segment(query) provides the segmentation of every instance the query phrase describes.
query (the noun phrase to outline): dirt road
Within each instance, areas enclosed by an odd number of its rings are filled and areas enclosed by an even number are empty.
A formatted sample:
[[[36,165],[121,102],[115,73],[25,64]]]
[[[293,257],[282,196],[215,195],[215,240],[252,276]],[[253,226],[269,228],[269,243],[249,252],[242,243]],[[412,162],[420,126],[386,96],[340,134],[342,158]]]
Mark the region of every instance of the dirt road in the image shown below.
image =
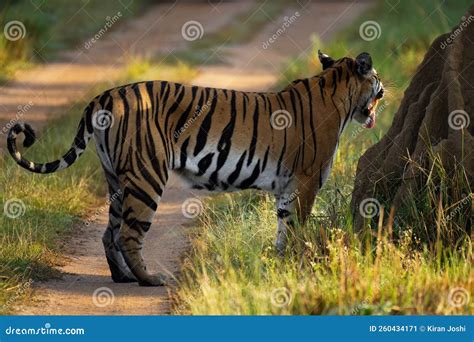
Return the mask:
[[[21,314],[166,314],[170,312],[168,291],[167,287],[153,288],[142,288],[135,284],[115,284],[111,281],[100,238],[106,226],[107,215],[104,211],[91,225],[78,227],[77,232],[68,244],[68,263],[60,270],[65,273],[62,279],[35,284],[36,300],[29,305],[16,307],[16,313]],[[200,85],[248,90],[266,90],[277,80],[282,62],[292,56],[309,53],[311,45],[310,36],[314,31],[324,40],[329,39],[335,31],[348,24],[367,8],[369,3],[334,2],[309,3],[304,7],[290,7],[279,17],[272,20],[245,45],[219,49],[214,53],[221,54],[227,62],[225,66],[207,66],[200,68],[202,73],[191,83]],[[109,39],[126,41],[118,48],[109,40],[99,41],[95,48],[97,57],[85,56],[80,58],[100,61],[99,70],[104,65],[112,70],[94,81],[101,82],[117,74],[123,62],[121,49],[137,37],[142,37],[135,45],[135,52],[142,48],[148,53],[154,53],[160,48],[166,50],[178,45],[185,46],[181,38],[181,25],[188,20],[197,20],[204,24],[207,30],[218,29],[240,11],[247,10],[255,4],[250,2],[220,3],[217,9],[205,2],[176,4],[156,22],[157,14],[163,14],[163,5],[153,7],[143,16],[124,25],[127,29],[118,28]],[[161,270],[176,275],[179,268],[179,259],[188,244],[186,231],[193,221],[182,214],[182,202],[196,195],[184,189],[180,181],[172,177],[160,205],[157,217],[148,234],[144,254],[151,272]],[[52,92],[38,96],[37,101],[45,101],[48,96],[55,99],[52,105],[37,109],[33,106],[23,119],[37,126],[52,111],[59,108],[66,108],[70,100],[85,93],[89,85],[82,76],[69,75],[70,85],[65,93],[55,95],[54,90],[64,87],[64,81],[55,83],[59,75],[48,76],[48,68],[52,74],[58,71],[51,65],[33,72],[44,74],[42,88],[46,93],[50,79]],[[9,106],[9,115],[2,114],[1,118],[8,120],[18,104],[28,99],[14,90],[16,86],[14,82],[10,88],[0,90],[0,106]],[[298,17],[266,48],[262,47],[292,16]],[[35,78],[34,74],[25,73],[20,82],[32,82]],[[105,54],[112,57],[114,48],[122,57],[110,61]],[[80,75],[88,63],[80,64],[76,70]],[[153,40],[161,40],[161,47],[147,51],[147,47],[160,45]],[[103,70],[95,72],[102,76]],[[98,67],[93,62],[91,68]]]

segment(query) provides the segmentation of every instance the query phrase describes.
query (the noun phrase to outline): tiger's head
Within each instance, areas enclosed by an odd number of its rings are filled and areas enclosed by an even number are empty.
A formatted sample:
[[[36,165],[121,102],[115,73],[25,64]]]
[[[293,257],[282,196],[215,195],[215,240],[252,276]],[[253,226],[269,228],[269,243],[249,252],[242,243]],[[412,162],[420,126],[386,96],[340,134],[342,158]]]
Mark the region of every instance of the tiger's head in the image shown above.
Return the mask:
[[[372,65],[372,58],[368,53],[364,52],[358,55],[355,59],[347,57],[336,60],[318,50],[318,56],[322,65],[323,71],[329,68],[333,68],[346,69],[350,79],[354,80],[356,85],[355,96],[355,102],[353,105],[350,120],[354,119],[358,122],[362,124],[367,128],[372,128],[375,126],[376,114],[376,108],[378,101],[384,96],[384,88],[376,71]]]

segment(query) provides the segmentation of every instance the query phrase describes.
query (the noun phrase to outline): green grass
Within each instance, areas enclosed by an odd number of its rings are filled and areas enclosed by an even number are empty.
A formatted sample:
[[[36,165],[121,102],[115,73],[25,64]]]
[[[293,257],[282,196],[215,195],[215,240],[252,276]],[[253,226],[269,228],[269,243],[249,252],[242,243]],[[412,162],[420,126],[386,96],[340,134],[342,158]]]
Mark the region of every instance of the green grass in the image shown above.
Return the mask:
[[[273,245],[276,234],[276,220],[273,199],[266,196],[238,195],[226,195],[210,201],[192,240],[192,250],[185,259],[182,278],[175,299],[175,313],[200,314],[471,314],[473,310],[472,301],[458,307],[448,300],[456,290],[462,296],[473,293],[472,243],[465,233],[461,234],[446,217],[461,202],[465,177],[461,170],[454,179],[448,179],[438,162],[433,170],[423,170],[431,175],[427,184],[424,207],[420,210],[419,203],[411,208],[412,221],[404,222],[403,232],[396,236],[392,224],[383,227],[373,223],[363,238],[353,233],[349,204],[358,158],[368,147],[379,140],[389,127],[407,85],[433,39],[442,33],[449,32],[469,7],[470,1],[436,2],[426,0],[411,4],[398,3],[395,11],[391,11],[389,2],[381,1],[353,24],[324,46],[316,36],[312,56],[295,58],[287,66],[276,88],[280,89],[292,80],[317,74],[320,69],[316,54],[319,48],[335,58],[367,51],[373,56],[374,64],[389,92],[380,105],[376,129],[366,130],[355,124],[348,127],[342,138],[330,178],[318,195],[312,213],[312,218],[304,228],[298,228],[292,237],[292,253],[283,260],[275,255]],[[379,39],[367,42],[359,37],[359,27],[366,20],[376,20],[382,29]],[[423,229],[428,230],[433,226],[437,227],[438,236],[431,242],[432,237],[423,235]],[[458,187],[455,196],[448,198],[446,190],[454,183]],[[434,211],[439,213],[434,222],[423,220]],[[442,244],[442,240],[451,241],[451,245]],[[430,12],[432,17],[423,20]]]
[[[435,255],[427,250],[412,250],[413,235],[408,231],[397,244],[393,243],[387,234],[380,234],[377,239],[368,239],[361,241],[353,234],[344,229],[330,228],[313,218],[303,231],[296,232],[292,238],[296,241],[293,253],[282,259],[277,256],[273,247],[275,235],[275,213],[273,199],[269,197],[260,198],[247,194],[234,196],[226,195],[214,200],[201,216],[201,225],[193,239],[192,253],[185,259],[182,279],[176,297],[175,313],[199,315],[244,314],[450,314],[472,313],[472,308],[468,305],[457,308],[450,304],[450,292],[459,287],[471,292],[474,284],[469,261],[472,257],[472,246],[469,242],[457,251],[447,250]],[[387,231],[386,226],[380,231]]]
[[[176,63],[166,62],[156,62],[151,59],[146,59],[138,57],[133,57],[128,63],[125,69],[123,77],[123,83],[130,82],[137,82],[145,80],[164,80],[172,82],[186,83],[190,83],[192,79],[198,75],[198,70],[196,69],[188,63],[181,61],[177,61]]]
[[[72,168],[56,174],[47,176],[34,174],[18,167],[11,157],[5,153],[0,160],[0,202],[4,211],[0,217],[0,313],[8,313],[12,305],[29,294],[27,290],[30,279],[37,280],[44,279],[56,275],[53,266],[59,261],[58,256],[65,238],[82,216],[86,214],[88,208],[99,203],[97,193],[105,194],[105,185],[95,151],[90,147]],[[26,158],[40,162],[50,161],[59,157],[69,148],[76,131],[78,121],[82,113],[82,106],[75,106],[68,117],[53,121],[46,131],[41,134],[38,141],[24,153]],[[5,211],[9,211],[13,217],[6,215]],[[14,210],[16,204],[18,211]]]
[[[107,22],[107,17],[113,18],[120,11],[120,18],[111,26],[118,25],[127,18],[139,11],[147,4],[148,0],[140,0],[130,1],[130,6],[126,9],[120,2],[108,0],[90,0],[86,2],[79,1],[71,2],[66,5],[61,0],[39,1],[21,0],[17,1],[7,1],[0,4],[0,25],[3,29],[10,21],[20,21],[24,26],[24,30],[20,28],[25,37],[14,41],[8,40],[4,34],[0,35],[0,82],[5,81],[12,78],[15,71],[21,68],[25,68],[37,63],[48,61],[55,57],[57,53],[69,48],[82,47],[84,43],[93,37]]]

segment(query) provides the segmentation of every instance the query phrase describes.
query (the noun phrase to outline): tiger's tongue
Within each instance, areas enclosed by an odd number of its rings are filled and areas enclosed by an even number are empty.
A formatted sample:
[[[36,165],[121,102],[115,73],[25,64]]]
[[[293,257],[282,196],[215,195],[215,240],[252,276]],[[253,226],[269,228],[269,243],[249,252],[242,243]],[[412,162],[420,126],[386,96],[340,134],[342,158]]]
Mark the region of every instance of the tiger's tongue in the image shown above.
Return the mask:
[[[369,129],[374,127],[375,125],[375,117],[374,113],[371,113],[369,116],[368,120],[367,121],[364,126],[365,128],[369,128]]]

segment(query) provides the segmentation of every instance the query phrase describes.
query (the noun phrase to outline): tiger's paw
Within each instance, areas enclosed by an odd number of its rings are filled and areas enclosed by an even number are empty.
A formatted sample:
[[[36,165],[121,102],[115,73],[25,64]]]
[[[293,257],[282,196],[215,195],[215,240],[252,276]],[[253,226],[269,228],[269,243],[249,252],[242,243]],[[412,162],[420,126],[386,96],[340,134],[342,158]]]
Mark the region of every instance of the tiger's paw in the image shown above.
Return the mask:
[[[154,275],[150,275],[144,279],[142,279],[138,280],[138,284],[141,286],[164,286],[170,283],[170,278],[163,274],[158,273]]]
[[[137,282],[137,279],[128,268],[124,263],[122,266],[123,267],[119,267],[117,263],[111,261],[111,260],[107,259],[108,261],[112,279],[115,283],[124,283]]]
[[[132,275],[126,275],[116,276],[112,275],[112,280],[116,283],[126,283],[137,282],[137,279]]]

